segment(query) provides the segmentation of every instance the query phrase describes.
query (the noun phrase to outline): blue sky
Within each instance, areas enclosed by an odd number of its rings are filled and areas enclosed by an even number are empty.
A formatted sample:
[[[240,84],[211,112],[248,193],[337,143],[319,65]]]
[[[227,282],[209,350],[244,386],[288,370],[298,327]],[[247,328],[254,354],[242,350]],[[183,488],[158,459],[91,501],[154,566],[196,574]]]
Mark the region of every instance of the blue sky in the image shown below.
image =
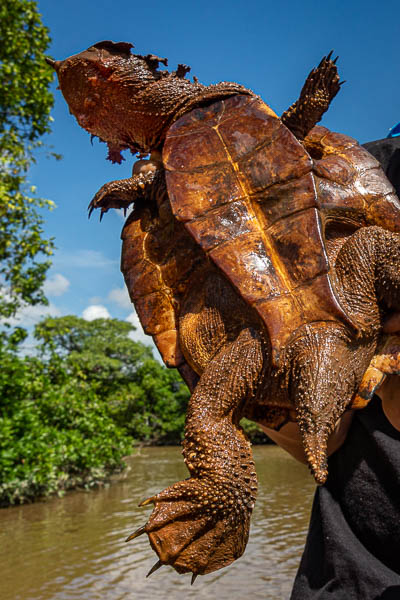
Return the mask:
[[[48,55],[61,60],[103,39],[133,42],[137,53],[167,56],[172,70],[180,62],[192,66],[191,75],[196,75],[202,83],[209,84],[223,80],[236,81],[256,91],[279,115],[295,100],[309,71],[332,49],[340,56],[338,64],[341,77],[347,81],[322,121],[324,126],[350,135],[362,142],[385,137],[390,127],[400,120],[400,2],[392,0],[378,2],[369,0],[326,2],[288,0],[280,3],[267,1],[169,2],[154,0],[146,2],[90,0],[70,1],[39,0],[38,5],[44,22],[49,28],[53,42]],[[89,135],[78,126],[54,83],[55,100],[53,132],[45,141],[64,157],[59,163],[41,154],[29,175],[30,183],[37,187],[39,195],[54,201],[58,208],[45,215],[45,234],[54,237],[57,248],[46,287],[51,304],[48,309],[27,309],[22,316],[23,324],[30,325],[46,312],[56,315],[74,314],[89,317],[105,315],[135,321],[119,269],[122,217],[116,212],[106,214],[100,225],[95,214],[88,222],[86,208],[95,193],[105,182],[130,176],[133,159],[128,153],[123,165],[113,165],[106,160],[106,146],[96,141],[91,147]],[[143,334],[138,330],[135,337],[144,340]]]

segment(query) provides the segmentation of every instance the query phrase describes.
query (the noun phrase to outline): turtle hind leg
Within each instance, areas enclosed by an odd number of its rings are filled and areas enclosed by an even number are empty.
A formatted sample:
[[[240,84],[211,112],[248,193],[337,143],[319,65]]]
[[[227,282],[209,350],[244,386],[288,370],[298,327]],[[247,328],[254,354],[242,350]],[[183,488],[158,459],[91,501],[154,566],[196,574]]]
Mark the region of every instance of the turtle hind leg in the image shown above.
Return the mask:
[[[229,564],[242,554],[247,543],[250,518],[256,497],[257,479],[249,442],[238,424],[241,416],[241,408],[248,396],[253,394],[260,380],[265,355],[262,341],[256,331],[247,328],[239,334],[236,340],[228,343],[222,348],[204,371],[190,401],[187,415],[183,455],[191,477],[171,486],[150,500],[156,505],[143,531],[148,534],[150,542],[162,563],[172,565],[178,572],[209,573]]]
[[[284,125],[300,140],[304,139],[311,130],[321,119],[323,115],[328,109],[331,102],[338,92],[343,82],[340,82],[336,66],[336,60],[331,60],[331,53],[323,58],[318,66],[312,70],[308,76],[297,101],[294,103],[282,114],[281,119]]]

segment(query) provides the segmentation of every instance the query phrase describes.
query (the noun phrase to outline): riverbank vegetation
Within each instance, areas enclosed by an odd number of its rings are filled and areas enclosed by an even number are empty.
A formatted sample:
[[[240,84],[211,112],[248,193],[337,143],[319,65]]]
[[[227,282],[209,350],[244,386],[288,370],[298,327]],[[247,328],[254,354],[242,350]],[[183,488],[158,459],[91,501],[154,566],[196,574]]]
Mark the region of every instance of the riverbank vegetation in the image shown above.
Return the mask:
[[[167,369],[154,359],[149,348],[129,338],[132,328],[129,323],[112,319],[100,319],[89,322],[74,316],[55,318],[47,318],[35,327],[36,348],[34,356],[19,356],[16,344],[1,345],[0,352],[2,368],[0,372],[0,505],[19,503],[76,487],[90,488],[107,479],[111,472],[123,468],[123,456],[131,453],[134,443],[160,444],[179,443],[183,435],[184,418],[189,392],[177,372]]]

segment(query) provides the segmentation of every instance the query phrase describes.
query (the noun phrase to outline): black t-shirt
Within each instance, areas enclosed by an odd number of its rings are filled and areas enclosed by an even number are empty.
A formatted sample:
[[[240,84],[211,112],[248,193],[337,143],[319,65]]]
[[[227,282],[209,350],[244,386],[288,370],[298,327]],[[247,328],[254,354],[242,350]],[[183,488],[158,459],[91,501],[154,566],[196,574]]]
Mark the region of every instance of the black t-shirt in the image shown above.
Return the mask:
[[[318,489],[314,499],[309,532],[304,552],[290,600],[400,600],[400,432],[393,427],[384,415],[380,399],[376,396],[366,408],[356,412],[345,443],[329,460],[329,475],[327,483]]]

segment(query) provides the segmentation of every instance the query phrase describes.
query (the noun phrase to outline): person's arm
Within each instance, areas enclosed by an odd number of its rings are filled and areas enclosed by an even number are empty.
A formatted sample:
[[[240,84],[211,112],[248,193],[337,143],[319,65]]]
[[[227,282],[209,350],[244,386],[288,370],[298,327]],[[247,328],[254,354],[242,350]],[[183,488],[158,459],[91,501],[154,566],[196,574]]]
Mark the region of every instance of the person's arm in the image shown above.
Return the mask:
[[[304,452],[300,430],[298,424],[294,422],[289,422],[278,431],[271,429],[262,426],[263,431],[277,444],[290,454],[297,460],[307,465],[307,460]],[[328,457],[338,450],[345,440],[348,431],[352,421],[354,411],[350,410],[344,413],[337,423],[334,430],[330,436],[328,442]]]

